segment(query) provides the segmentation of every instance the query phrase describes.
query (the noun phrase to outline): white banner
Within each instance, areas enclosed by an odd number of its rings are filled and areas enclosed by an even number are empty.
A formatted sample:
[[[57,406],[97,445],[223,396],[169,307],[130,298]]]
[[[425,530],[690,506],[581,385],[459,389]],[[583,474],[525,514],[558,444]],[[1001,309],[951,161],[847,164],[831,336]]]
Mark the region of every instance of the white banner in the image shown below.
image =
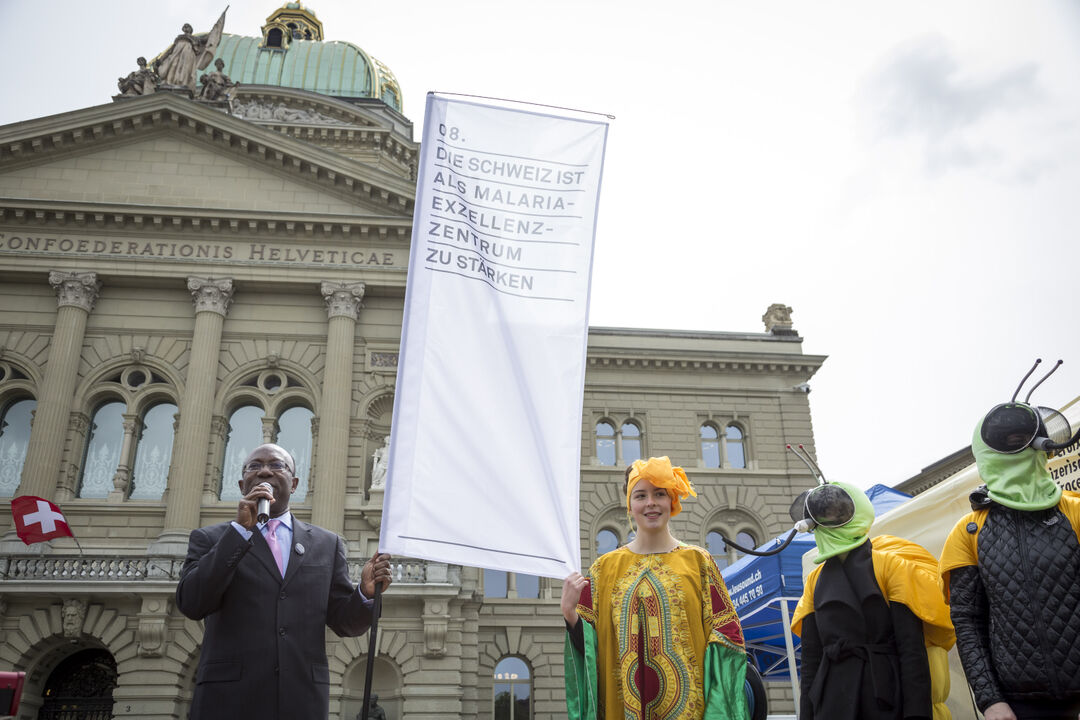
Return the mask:
[[[556,114],[533,105],[483,103],[429,94],[421,153],[380,544],[382,551],[409,557],[561,578],[580,564],[579,501],[582,412],[589,292],[596,216],[608,123],[595,116]]]

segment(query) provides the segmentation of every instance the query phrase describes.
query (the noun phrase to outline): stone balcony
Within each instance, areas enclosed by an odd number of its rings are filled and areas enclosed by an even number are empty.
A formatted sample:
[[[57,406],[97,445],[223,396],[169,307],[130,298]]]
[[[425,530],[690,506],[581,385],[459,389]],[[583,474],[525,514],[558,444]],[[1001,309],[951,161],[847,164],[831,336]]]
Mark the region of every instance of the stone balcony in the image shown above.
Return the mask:
[[[4,585],[5,594],[25,590],[41,591],[43,585],[52,585],[61,590],[71,590],[73,585],[88,586],[96,591],[113,589],[130,588],[130,583],[138,583],[142,586],[176,586],[183,564],[183,559],[140,555],[119,556],[67,555],[50,554],[46,555],[12,555],[0,556],[0,580]],[[392,563],[394,587],[408,586],[407,592],[414,593],[425,587],[432,589],[459,589],[461,585],[461,566],[409,558],[394,558]],[[355,583],[359,581],[365,559],[348,560],[350,579]]]

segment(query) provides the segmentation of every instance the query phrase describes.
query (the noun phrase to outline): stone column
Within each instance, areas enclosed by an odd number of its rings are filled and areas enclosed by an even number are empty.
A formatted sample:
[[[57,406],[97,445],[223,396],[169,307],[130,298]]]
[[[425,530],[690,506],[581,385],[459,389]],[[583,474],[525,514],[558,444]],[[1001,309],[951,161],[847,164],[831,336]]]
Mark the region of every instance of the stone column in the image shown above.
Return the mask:
[[[123,428],[124,434],[118,466],[113,478],[114,490],[109,493],[108,500],[112,502],[123,502],[129,494],[132,474],[132,468],[134,464],[133,450],[136,440],[135,436],[137,428],[141,423],[138,415],[125,413],[123,417]]]
[[[263,443],[275,443],[279,432],[279,428],[276,417],[269,417],[263,416],[261,425],[262,429]]]
[[[185,555],[189,531],[198,527],[211,432],[212,408],[215,392],[222,328],[233,293],[233,282],[230,278],[219,279],[192,276],[187,279],[188,290],[192,293],[195,309],[195,322],[184,393],[179,405],[179,421],[172,453],[172,466],[169,475],[164,530],[148,549],[151,554]]]
[[[517,583],[517,574],[513,572],[506,572],[507,580],[507,598],[518,598]]]
[[[317,477],[308,483],[313,495],[312,522],[339,534],[343,531],[343,510],[345,503],[346,473],[352,393],[352,373],[356,324],[365,288],[364,283],[323,282],[320,288],[328,309],[328,335],[319,420],[320,433],[316,454]]]
[[[48,358],[33,420],[20,486],[15,495],[32,495],[53,499],[61,469],[64,440],[70,414],[88,316],[99,296],[101,285],[95,273],[81,273],[52,271],[47,278],[58,294],[58,312]]]
[[[220,498],[223,467],[221,460],[224,455],[229,427],[229,422],[224,416],[216,415],[211,418],[208,472],[204,478],[203,495],[203,504],[211,504]]]
[[[70,458],[83,458],[88,442],[88,432],[91,426],[91,417],[77,409],[72,411],[69,417],[67,433],[67,453]],[[67,463],[66,472],[61,473],[55,495],[55,501],[60,504],[74,499],[78,490],[79,474],[81,463],[74,461]]]

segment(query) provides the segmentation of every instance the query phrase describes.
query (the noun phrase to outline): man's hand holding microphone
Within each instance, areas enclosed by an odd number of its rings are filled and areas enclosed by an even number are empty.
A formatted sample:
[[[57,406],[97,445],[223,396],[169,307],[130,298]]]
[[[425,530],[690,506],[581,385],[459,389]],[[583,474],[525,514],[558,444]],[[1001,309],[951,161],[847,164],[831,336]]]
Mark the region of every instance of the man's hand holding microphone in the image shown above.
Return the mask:
[[[260,523],[266,522],[269,518],[270,506],[274,499],[271,485],[266,482],[261,482],[253,487],[238,503],[236,522],[247,529],[252,530]]]
[[[258,525],[269,520],[271,507],[275,499],[271,482],[259,482],[238,502],[236,522],[248,530],[254,530]],[[377,582],[383,591],[392,583],[392,570],[390,564],[390,555],[383,553],[377,553],[362,567],[360,587],[366,598],[374,597]]]

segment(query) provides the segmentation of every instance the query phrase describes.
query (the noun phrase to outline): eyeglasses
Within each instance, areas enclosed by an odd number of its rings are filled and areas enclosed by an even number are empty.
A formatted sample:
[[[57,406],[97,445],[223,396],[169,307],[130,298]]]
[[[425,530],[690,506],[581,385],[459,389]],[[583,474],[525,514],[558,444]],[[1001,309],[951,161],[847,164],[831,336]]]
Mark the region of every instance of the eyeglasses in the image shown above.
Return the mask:
[[[254,461],[243,467],[244,472],[260,472],[264,467],[274,472],[278,472],[289,468],[288,464],[282,461],[275,460],[265,463],[258,461]]]

